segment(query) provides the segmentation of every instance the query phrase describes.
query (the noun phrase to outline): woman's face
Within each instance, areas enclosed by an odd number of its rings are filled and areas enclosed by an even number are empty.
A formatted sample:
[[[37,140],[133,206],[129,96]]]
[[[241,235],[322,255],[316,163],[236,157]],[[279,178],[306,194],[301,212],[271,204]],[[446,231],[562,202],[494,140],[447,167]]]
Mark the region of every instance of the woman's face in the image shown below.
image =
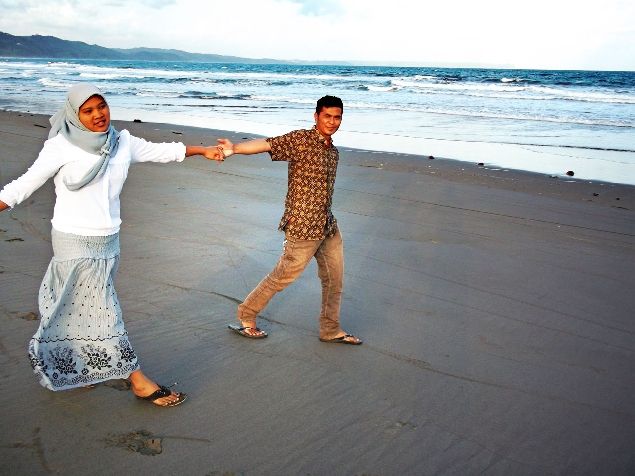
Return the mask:
[[[82,124],[91,131],[96,132],[106,132],[110,125],[110,112],[109,107],[105,99],[97,95],[92,96],[81,105],[78,112],[78,116]]]

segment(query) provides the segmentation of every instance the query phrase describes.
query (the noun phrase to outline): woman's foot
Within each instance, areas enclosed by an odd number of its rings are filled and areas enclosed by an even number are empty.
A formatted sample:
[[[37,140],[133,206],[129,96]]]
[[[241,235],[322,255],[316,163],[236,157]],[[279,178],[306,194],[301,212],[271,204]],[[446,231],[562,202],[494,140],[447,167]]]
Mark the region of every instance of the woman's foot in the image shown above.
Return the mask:
[[[131,391],[139,398],[146,399],[159,406],[172,406],[177,405],[183,401],[187,396],[183,393],[173,392],[165,387],[160,386],[142,373],[141,370],[136,370],[130,375],[129,380],[131,384]]]
[[[144,400],[149,401],[159,406],[175,406],[180,404],[187,399],[187,394],[183,393],[174,393],[168,388],[164,386],[159,386],[159,389],[147,396],[137,396],[137,398]],[[167,400],[175,396],[176,399]],[[157,403],[165,400],[166,403]]]

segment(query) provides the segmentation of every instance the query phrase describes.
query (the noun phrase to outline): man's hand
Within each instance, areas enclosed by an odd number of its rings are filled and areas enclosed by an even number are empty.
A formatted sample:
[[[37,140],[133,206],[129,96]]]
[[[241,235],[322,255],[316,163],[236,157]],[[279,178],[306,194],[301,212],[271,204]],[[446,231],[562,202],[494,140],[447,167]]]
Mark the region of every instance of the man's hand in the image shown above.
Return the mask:
[[[271,151],[271,147],[269,143],[266,139],[255,139],[244,142],[241,142],[237,144],[233,144],[229,139],[223,138],[217,140],[219,149],[220,147],[225,158],[226,158],[234,154],[247,155],[257,154]]]
[[[190,145],[186,145],[186,151],[185,156],[188,157],[196,155],[201,155],[209,160],[213,160],[221,162],[225,159],[222,151],[219,146],[208,146]]]
[[[225,157],[221,148],[217,146],[209,146],[204,148],[203,156],[209,160],[213,160],[223,162]]]
[[[218,147],[225,158],[229,157],[229,156],[233,155],[234,151],[234,144],[228,139],[222,138],[217,140],[218,144],[219,143]]]

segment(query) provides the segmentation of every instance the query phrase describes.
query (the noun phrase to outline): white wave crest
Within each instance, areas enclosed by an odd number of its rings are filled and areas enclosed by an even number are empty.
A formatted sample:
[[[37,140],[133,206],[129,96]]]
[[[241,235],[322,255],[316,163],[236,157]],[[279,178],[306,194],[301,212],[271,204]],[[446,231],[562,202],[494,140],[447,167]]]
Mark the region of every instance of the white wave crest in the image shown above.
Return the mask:
[[[54,88],[59,89],[63,89],[65,90],[72,85],[72,84],[73,83],[64,81],[56,80],[48,78],[42,78],[37,81],[37,82],[42,85],[46,87]]]

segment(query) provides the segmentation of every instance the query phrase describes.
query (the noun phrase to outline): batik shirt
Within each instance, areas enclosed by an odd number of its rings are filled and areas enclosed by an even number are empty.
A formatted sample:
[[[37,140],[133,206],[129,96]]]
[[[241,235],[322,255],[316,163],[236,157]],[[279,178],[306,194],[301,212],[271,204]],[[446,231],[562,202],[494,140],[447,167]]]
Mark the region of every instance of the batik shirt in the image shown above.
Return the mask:
[[[266,139],[271,147],[271,157],[273,161],[288,161],[288,189],[285,201],[285,209],[278,228],[294,238],[304,240],[319,240],[335,234],[337,230],[337,223],[331,211],[332,199],[339,156],[337,148],[326,140],[315,127],[313,129],[292,131],[281,136]]]

